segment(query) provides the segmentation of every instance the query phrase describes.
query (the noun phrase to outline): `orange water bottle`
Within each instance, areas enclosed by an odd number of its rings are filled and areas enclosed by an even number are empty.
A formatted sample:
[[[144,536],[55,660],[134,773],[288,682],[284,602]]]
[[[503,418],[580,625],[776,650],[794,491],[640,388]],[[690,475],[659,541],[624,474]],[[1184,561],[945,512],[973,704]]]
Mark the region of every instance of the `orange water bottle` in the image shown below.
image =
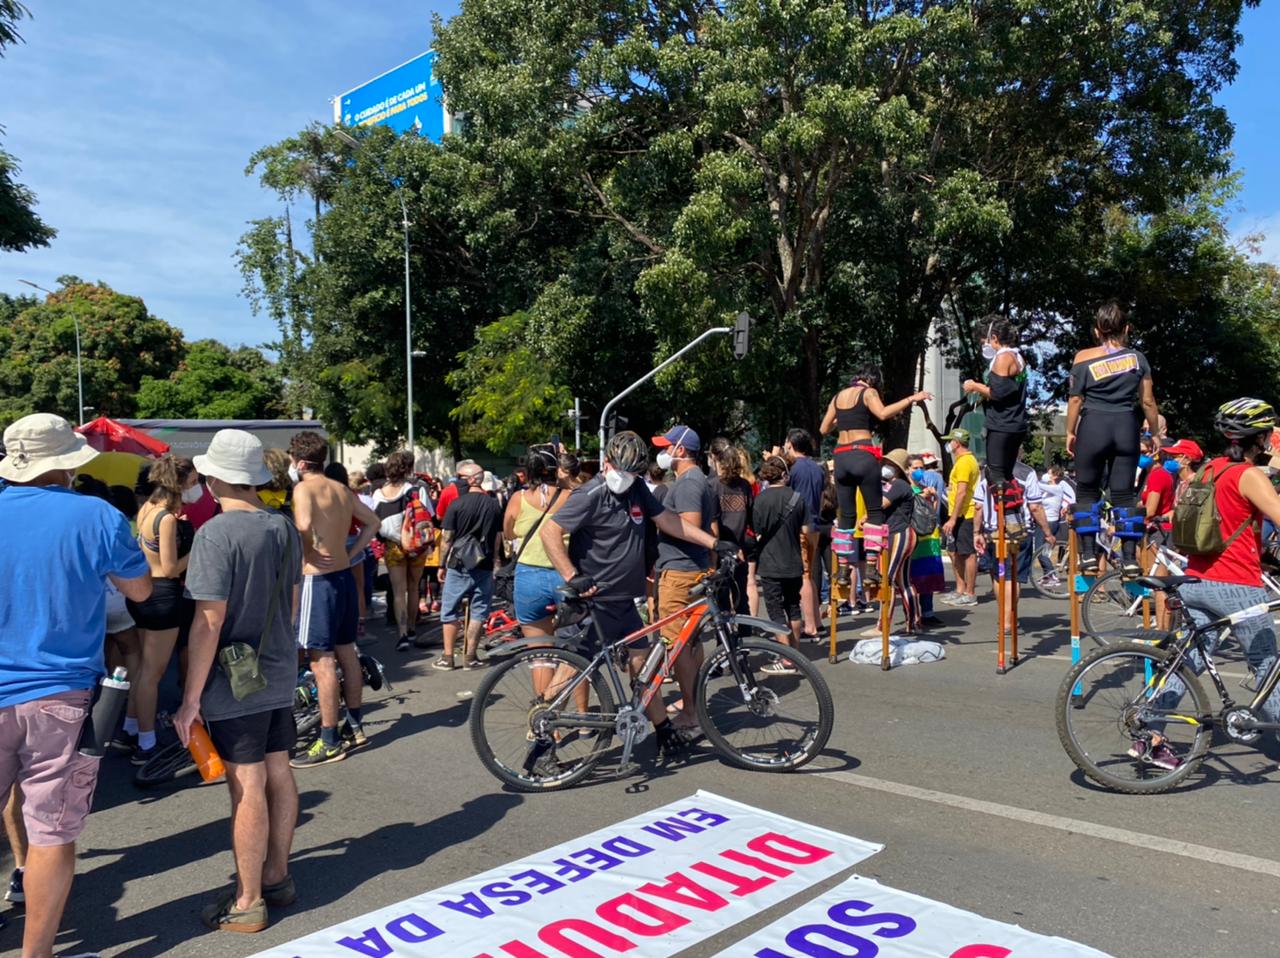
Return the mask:
[[[206,783],[215,781],[225,775],[225,767],[208,734],[202,723],[197,721],[192,723],[189,734],[188,748],[196,764],[201,777]]]

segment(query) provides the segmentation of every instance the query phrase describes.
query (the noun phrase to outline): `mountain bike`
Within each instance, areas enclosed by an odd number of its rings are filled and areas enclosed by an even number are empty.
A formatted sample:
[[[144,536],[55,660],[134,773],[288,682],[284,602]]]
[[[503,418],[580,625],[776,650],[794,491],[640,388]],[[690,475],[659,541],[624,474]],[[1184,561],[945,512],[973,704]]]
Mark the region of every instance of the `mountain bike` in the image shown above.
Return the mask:
[[[189,750],[182,744],[173,728],[172,717],[161,712],[157,716],[157,734],[167,739],[144,764],[138,767],[134,777],[135,784],[142,788],[154,788],[195,773],[197,767]],[[318,697],[314,677],[310,671],[301,671],[294,690],[293,712],[298,737],[302,738],[317,728],[321,720]],[[379,660],[370,655],[360,654],[360,660],[364,685],[374,690],[392,687]]]
[[[1079,769],[1092,780],[1111,790],[1134,794],[1158,793],[1174,788],[1197,770],[1211,746],[1214,729],[1219,727],[1230,741],[1254,744],[1263,731],[1280,729],[1280,724],[1261,720],[1261,707],[1280,683],[1280,657],[1274,662],[1247,705],[1233,701],[1214,663],[1211,651],[1235,624],[1257,616],[1270,616],[1280,609],[1280,598],[1222,617],[1201,626],[1194,625],[1178,592],[1181,586],[1201,580],[1192,576],[1146,576],[1133,580],[1148,590],[1163,592],[1168,609],[1182,618],[1181,627],[1169,632],[1146,632],[1147,640],[1117,642],[1097,648],[1071,668],[1060,687],[1056,702],[1056,723],[1062,745]],[[1166,743],[1181,762],[1175,769],[1163,768],[1153,762],[1153,750]],[[1214,710],[1197,675],[1206,670],[1222,704]],[[1186,689],[1180,706],[1174,704],[1173,697],[1179,689]]]
[[[1138,580],[1126,576],[1117,568],[1095,578],[1083,596],[1081,602],[1081,616],[1083,631],[1102,644],[1129,636],[1147,627],[1142,624],[1143,603],[1153,598],[1151,590],[1138,584]],[[1185,575],[1188,558],[1163,544],[1157,544],[1146,575],[1155,576],[1159,568],[1167,569],[1167,575]],[[1264,586],[1280,597],[1280,583],[1273,574],[1264,569],[1262,579]]]
[[[711,638],[715,643],[698,672],[694,695],[699,725],[713,747],[729,763],[745,769],[774,772],[794,771],[813,759],[826,746],[834,721],[834,709],[827,683],[800,650],[759,635],[786,634],[786,630],[768,621],[734,615],[732,602],[722,607],[717,594],[732,581],[736,559],[726,559],[716,572],[708,574],[690,591],[691,601],[684,608],[621,638],[607,638],[590,612],[592,603],[562,586],[561,621],[579,619],[575,628],[560,630],[554,638],[524,639],[506,643],[490,657],[507,660],[487,674],[474,695],[470,719],[471,739],[482,765],[504,784],[521,791],[551,791],[568,787],[585,779],[609,751],[615,734],[622,742],[619,775],[630,771],[633,749],[653,731],[644,709],[659,693],[679,654],[689,643]],[[671,647],[657,641],[638,675],[627,677],[631,646],[681,619],[685,623]]]

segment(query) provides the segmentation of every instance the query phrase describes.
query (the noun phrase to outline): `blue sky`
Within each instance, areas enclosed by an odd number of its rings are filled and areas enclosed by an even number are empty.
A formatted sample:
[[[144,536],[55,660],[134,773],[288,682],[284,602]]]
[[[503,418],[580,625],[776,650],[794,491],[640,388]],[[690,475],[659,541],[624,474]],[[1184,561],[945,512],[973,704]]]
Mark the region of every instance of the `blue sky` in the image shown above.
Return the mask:
[[[153,313],[183,329],[190,339],[212,336],[232,344],[266,342],[276,333],[268,321],[251,314],[232,255],[248,220],[279,212],[272,198],[242,171],[251,152],[332,115],[328,99],[425,50],[431,41],[431,13],[455,13],[453,2],[307,0],[203,3],[79,0],[28,0],[35,16],[20,27],[27,42],[11,48],[0,64],[0,123],[7,127],[2,143],[24,166],[20,180],[37,192],[41,216],[60,232],[50,249],[21,254],[0,253],[0,292],[24,292],[20,277],[52,288],[57,276],[70,273],[143,297]],[[1273,234],[1263,252],[1280,263],[1280,178],[1275,171],[1280,142],[1280,57],[1280,9],[1268,2],[1245,13],[1239,80],[1221,96],[1237,126],[1235,153],[1246,180],[1232,229],[1239,234],[1261,229]]]

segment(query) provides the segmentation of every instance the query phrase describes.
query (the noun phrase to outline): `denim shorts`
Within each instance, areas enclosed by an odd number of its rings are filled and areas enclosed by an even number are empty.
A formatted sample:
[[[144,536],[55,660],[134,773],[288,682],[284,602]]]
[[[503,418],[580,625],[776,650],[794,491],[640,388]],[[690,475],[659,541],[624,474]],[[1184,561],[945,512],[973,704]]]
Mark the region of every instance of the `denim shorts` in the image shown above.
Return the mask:
[[[462,605],[465,599],[470,599],[470,619],[483,623],[488,615],[493,589],[493,572],[489,570],[448,568],[443,586],[440,619],[441,623],[453,623],[462,618]]]
[[[556,588],[563,585],[564,579],[553,569],[528,565],[518,564],[515,571],[513,592],[514,610],[518,621],[522,624],[532,624],[555,614],[547,609],[557,604]]]

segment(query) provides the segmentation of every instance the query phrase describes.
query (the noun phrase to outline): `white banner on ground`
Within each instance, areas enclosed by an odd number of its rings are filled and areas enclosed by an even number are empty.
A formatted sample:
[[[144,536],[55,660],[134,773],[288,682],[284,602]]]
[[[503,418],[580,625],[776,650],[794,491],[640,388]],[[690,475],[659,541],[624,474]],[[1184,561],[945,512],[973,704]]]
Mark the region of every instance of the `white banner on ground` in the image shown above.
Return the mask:
[[[883,885],[856,875],[746,939],[719,953],[715,958],[1111,958],[1102,952],[1061,938],[1045,936]]]
[[[693,796],[493,870],[342,923],[254,956],[260,958],[583,958],[627,953],[628,958],[667,958],[869,857],[883,847],[700,791]]]

